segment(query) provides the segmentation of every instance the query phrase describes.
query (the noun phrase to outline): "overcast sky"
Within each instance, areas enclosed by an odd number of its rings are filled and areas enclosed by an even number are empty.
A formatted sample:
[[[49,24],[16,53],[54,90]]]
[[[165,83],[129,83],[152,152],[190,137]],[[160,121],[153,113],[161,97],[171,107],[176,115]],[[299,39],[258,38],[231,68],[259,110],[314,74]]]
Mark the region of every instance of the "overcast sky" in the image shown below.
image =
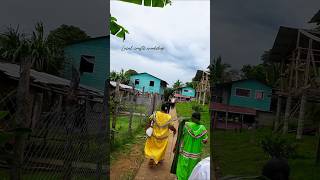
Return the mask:
[[[221,55],[223,60],[224,61],[231,64],[235,68],[239,68],[244,64],[256,64],[260,63],[260,57],[264,51],[272,48],[279,26],[283,26],[307,28],[311,25],[307,23],[311,18],[320,8],[320,0],[270,0],[266,1],[250,0],[215,0],[213,10],[213,23],[212,27],[213,39],[213,46],[214,52],[211,53],[215,56]]]
[[[111,55],[110,69],[118,71],[123,70],[133,69],[139,72],[147,72],[160,78],[166,81],[171,85],[178,79],[184,82],[191,81],[198,69],[204,69],[209,65],[210,59],[210,0],[194,1],[177,1],[172,1],[172,4],[163,8],[152,8],[116,1],[111,1],[110,8],[112,16],[117,17],[118,23],[126,28],[129,32],[125,41],[111,35]],[[158,46],[164,48],[162,51],[156,50],[143,51],[135,50],[130,50],[122,51],[122,47],[132,47],[134,48],[143,46],[148,47]]]
[[[92,1],[84,0],[1,0],[0,11],[0,29],[2,30],[10,25],[14,27],[20,24],[20,29],[27,33],[32,31],[35,23],[41,20],[44,24],[47,32],[63,24],[72,25],[79,27],[88,33],[87,34],[93,37],[100,36],[105,36],[107,31],[107,16],[109,13],[107,9],[107,0],[90,0]]]

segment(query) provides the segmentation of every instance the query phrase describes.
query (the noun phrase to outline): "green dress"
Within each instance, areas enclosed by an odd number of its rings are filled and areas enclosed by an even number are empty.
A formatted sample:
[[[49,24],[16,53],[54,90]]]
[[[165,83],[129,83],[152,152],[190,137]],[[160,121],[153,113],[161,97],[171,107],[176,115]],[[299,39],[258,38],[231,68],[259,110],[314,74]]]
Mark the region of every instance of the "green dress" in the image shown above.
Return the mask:
[[[203,125],[197,124],[193,122],[186,122],[184,127],[179,153],[177,169],[176,173],[178,180],[188,180],[189,177],[192,172],[193,169],[196,165],[201,159],[201,153],[204,142],[208,139],[207,131],[205,127]]]
[[[175,174],[176,174],[177,165],[178,161],[180,146],[183,133],[183,131],[186,120],[185,119],[183,120],[179,123],[177,138],[176,143],[175,147],[176,145],[176,150],[174,154],[174,157],[170,171],[170,173]]]

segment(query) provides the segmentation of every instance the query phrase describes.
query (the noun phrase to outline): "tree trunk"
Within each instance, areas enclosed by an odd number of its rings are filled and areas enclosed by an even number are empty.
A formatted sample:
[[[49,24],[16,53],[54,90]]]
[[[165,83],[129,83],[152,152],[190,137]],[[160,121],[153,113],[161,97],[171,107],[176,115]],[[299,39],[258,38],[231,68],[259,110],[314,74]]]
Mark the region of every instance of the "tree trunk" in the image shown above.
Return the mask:
[[[283,134],[287,134],[288,132],[289,119],[291,107],[292,97],[290,94],[288,98],[287,97],[286,107],[285,114],[284,123],[283,130]]]
[[[305,110],[306,102],[306,94],[303,94],[301,98],[301,105],[299,114],[298,125],[296,139],[301,139],[302,137],[304,125]]]

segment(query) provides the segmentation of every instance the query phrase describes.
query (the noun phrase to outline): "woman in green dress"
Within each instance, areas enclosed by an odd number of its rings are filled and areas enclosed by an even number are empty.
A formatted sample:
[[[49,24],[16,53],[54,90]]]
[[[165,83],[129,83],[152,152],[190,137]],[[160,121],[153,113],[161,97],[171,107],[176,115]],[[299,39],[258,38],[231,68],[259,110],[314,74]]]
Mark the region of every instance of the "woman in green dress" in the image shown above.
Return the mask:
[[[189,177],[193,169],[196,165],[201,159],[200,155],[202,150],[203,144],[206,144],[208,140],[207,130],[204,126],[200,124],[200,113],[196,112],[192,114],[192,122],[186,122],[183,129],[182,135],[180,141],[179,153],[177,166],[176,173],[178,180],[188,180]]]

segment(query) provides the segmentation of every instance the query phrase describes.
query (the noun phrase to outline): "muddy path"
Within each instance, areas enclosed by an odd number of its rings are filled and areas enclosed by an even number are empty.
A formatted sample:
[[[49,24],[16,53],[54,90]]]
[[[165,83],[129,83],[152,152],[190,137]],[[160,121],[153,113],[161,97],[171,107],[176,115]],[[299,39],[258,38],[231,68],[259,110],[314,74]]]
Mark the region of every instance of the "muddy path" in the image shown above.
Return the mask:
[[[163,163],[159,164],[157,167],[151,168],[148,166],[149,160],[145,158],[139,169],[134,179],[137,180],[151,180],[149,179],[156,180],[174,180],[176,179],[175,175],[171,174],[170,173],[171,164],[174,156],[173,152],[172,154],[174,144],[176,140],[176,136],[173,136],[173,135],[172,131],[169,137],[169,139],[168,146],[166,152],[165,158]],[[174,120],[177,118],[176,110],[173,108],[170,112],[170,114]],[[178,122],[179,121],[175,120],[174,125],[177,130],[178,127]]]

